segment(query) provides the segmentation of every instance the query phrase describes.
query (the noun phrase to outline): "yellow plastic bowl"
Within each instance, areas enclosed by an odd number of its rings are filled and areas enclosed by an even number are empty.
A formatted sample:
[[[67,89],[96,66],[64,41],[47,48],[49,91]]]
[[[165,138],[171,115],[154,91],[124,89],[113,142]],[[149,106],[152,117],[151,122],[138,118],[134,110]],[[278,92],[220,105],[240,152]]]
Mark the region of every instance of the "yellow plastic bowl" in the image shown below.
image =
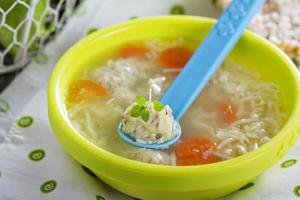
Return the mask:
[[[202,40],[216,21],[206,18],[187,16],[164,16],[151,18],[134,20],[129,21],[97,31],[79,42],[65,53],[57,64],[50,78],[48,92],[48,101],[49,117],[52,129],[57,139],[68,153],[78,161],[92,170],[105,182],[120,191],[132,196],[147,200],[148,199],[158,200],[163,199],[213,199],[230,193],[237,190],[252,180],[258,175],[273,165],[288,152],[294,143],[298,135],[299,129],[300,104],[299,75],[297,69],[289,58],[279,49],[264,39],[250,32],[246,31],[230,56],[233,59],[247,67],[262,74],[265,80],[275,82],[280,88],[282,104],[288,117],[283,127],[271,141],[254,151],[233,159],[213,164],[181,167],[152,165],[127,159],[108,152],[93,144],[80,135],[71,125],[68,119],[65,104],[65,98],[66,92],[72,82],[85,69],[90,66],[94,66],[112,54],[115,47],[128,42],[153,38],[182,38]]]

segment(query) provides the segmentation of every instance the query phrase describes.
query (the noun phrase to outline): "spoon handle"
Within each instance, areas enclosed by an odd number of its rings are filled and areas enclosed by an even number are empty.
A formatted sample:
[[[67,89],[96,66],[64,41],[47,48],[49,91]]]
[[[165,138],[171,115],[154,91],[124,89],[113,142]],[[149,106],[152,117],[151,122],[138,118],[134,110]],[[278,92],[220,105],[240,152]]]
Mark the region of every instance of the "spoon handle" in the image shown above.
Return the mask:
[[[217,23],[210,32],[195,52],[184,68],[169,88],[161,100],[165,105],[168,105],[172,108],[175,119],[179,120],[197,97],[201,91],[214,74],[237,42],[246,27],[254,15],[261,7],[266,0],[233,0],[232,2],[224,12]]]

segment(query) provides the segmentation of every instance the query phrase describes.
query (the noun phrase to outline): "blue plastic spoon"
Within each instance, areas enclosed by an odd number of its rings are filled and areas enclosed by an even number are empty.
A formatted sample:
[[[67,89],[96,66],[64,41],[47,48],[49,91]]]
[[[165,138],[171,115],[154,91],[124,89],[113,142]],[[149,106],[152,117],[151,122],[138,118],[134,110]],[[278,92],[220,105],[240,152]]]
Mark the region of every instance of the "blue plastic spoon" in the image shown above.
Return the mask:
[[[173,111],[173,114],[176,122],[174,126],[176,132],[175,136],[171,139],[162,143],[153,143],[149,144],[136,140],[122,130],[122,122],[118,127],[118,131],[122,139],[133,145],[144,148],[157,149],[163,149],[167,148],[174,143],[180,138],[181,132],[180,126],[178,122],[183,115],[194,101],[205,86],[215,73],[237,42],[246,27],[254,15],[261,7],[266,0],[233,0],[232,2],[224,12],[218,21],[195,52],[184,68],[169,88],[161,100],[164,105],[169,105]]]

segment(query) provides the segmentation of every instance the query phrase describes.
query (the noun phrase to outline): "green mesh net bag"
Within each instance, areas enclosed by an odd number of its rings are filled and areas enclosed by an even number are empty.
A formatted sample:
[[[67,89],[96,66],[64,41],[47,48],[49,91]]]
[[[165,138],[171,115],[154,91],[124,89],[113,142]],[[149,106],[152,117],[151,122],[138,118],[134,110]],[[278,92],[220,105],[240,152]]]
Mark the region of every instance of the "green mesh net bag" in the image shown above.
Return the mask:
[[[73,12],[76,7],[80,4],[80,0],[0,0],[0,74],[16,70],[26,65],[39,51],[42,48],[62,29],[66,22]]]

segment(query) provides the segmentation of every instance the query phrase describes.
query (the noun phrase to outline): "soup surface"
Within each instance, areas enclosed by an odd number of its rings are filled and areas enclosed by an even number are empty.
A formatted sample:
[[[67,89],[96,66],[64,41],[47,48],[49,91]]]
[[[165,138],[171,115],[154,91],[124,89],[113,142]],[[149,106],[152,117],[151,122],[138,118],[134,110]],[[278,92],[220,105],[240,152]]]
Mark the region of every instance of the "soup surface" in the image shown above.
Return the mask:
[[[139,148],[131,145],[122,140],[117,133],[117,126],[126,107],[135,101],[136,96],[141,95],[148,97],[150,90],[152,99],[160,99],[168,87],[176,77],[191,56],[193,51],[192,45],[181,38],[170,41],[155,40],[126,44],[118,49],[116,57],[108,59],[104,65],[89,70],[76,80],[68,91],[67,102],[67,110],[72,124],[78,132],[90,141],[104,149],[118,155],[131,159],[154,164],[175,165],[192,165],[212,163],[233,158],[254,150],[270,140],[280,129],[283,121],[278,88],[274,83],[264,82],[259,75],[231,61],[226,61],[210,81],[200,95],[180,121],[182,136],[180,140],[168,149],[162,150],[154,150]]]

